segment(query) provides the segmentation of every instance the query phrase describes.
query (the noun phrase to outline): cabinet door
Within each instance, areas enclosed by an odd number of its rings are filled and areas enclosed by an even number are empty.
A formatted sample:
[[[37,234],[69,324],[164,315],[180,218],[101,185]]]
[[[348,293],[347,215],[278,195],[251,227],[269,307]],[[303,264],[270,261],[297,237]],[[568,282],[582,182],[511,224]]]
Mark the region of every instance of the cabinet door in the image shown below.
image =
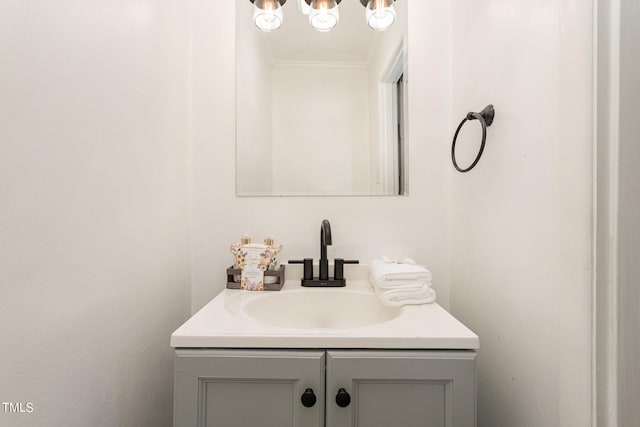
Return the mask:
[[[388,427],[392,426],[413,427],[476,427],[476,408],[475,351],[410,351],[329,351],[327,358],[326,407],[327,427]],[[341,393],[341,406],[335,401],[340,389],[344,389]]]
[[[174,427],[181,427],[320,427],[324,426],[324,374],[325,352],[316,351],[209,350],[186,350],[176,349],[174,397]],[[317,399],[313,406],[307,407],[302,404],[301,398],[306,389],[312,389]],[[304,400],[309,405],[309,392]]]

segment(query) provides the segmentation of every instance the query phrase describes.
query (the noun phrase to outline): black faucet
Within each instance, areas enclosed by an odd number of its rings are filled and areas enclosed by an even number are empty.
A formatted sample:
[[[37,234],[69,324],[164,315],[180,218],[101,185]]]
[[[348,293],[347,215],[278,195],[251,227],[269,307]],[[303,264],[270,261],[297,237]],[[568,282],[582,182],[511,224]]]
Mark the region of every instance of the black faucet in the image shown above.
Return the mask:
[[[304,258],[304,260],[288,260],[289,264],[304,264],[303,278],[301,280],[301,286],[312,287],[342,287],[346,285],[346,280],[344,277],[344,264],[358,264],[359,260],[345,260],[341,258],[336,258],[334,262],[334,278],[329,277],[329,261],[327,257],[327,246],[332,245],[332,238],[330,222],[326,219],[321,222],[320,239],[320,249],[319,272],[319,277],[313,277],[313,258]]]
[[[329,278],[328,268],[329,264],[327,257],[327,246],[332,245],[332,241],[331,228],[329,221],[325,219],[321,222],[320,239],[320,249],[319,272],[319,280],[328,280]]]

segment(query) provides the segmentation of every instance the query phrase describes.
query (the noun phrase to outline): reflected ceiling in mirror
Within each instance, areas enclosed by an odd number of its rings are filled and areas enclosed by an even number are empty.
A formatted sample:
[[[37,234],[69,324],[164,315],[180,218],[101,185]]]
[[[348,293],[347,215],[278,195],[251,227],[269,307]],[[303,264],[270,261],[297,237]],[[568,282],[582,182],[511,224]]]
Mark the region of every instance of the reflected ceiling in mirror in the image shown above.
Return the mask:
[[[237,124],[236,191],[238,196],[402,195],[407,193],[406,105],[407,93],[406,0],[398,0],[395,4],[397,15],[395,22],[386,31],[373,31],[367,24],[361,0],[343,0],[339,6],[340,19],[337,25],[329,32],[317,32],[309,22],[308,15],[303,14],[300,0],[289,0],[282,7],[283,23],[276,31],[264,32],[257,28],[253,21],[254,8],[250,0],[236,0],[237,66],[236,70]]]

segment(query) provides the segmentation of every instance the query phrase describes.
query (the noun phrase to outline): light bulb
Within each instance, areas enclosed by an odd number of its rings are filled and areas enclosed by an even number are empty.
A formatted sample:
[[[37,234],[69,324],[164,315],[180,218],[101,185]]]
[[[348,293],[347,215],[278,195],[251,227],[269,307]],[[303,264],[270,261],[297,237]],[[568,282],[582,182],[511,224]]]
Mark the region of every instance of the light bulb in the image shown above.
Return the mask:
[[[381,31],[387,29],[395,21],[396,15],[394,4],[393,5],[394,0],[370,0],[366,7],[366,19],[369,26],[376,31]]]
[[[336,0],[313,0],[310,5],[309,23],[317,30],[323,32],[327,32],[336,26],[339,20],[339,12]]]
[[[255,0],[254,5],[254,13],[253,18],[255,25],[263,31],[267,32],[277,30],[282,25],[283,19],[283,14],[281,5],[278,0]]]

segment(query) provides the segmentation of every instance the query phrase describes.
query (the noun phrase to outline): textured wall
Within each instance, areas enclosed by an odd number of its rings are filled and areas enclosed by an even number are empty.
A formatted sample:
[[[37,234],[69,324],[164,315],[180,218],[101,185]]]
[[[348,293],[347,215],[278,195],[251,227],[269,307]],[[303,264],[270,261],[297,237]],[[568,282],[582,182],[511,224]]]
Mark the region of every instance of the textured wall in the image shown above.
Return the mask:
[[[0,402],[32,403],[33,413],[9,414],[0,406],[0,425],[23,426],[168,426],[171,422],[173,352],[168,346],[170,333],[189,315],[189,278],[187,208],[187,59],[186,6],[172,1],[103,1],[91,0],[55,2],[29,0],[0,3],[0,285]]]
[[[478,362],[479,426],[555,427],[591,425],[591,285],[592,263],[592,3],[573,0],[546,0],[534,2],[477,1],[465,0],[452,2],[452,120],[455,127],[468,111],[478,111],[491,102],[496,106],[496,119],[489,131],[485,154],[476,168],[467,174],[452,173],[451,212],[451,311],[480,336],[481,348]],[[459,142],[459,162],[468,165],[478,149],[480,132],[478,122],[466,125]]]

